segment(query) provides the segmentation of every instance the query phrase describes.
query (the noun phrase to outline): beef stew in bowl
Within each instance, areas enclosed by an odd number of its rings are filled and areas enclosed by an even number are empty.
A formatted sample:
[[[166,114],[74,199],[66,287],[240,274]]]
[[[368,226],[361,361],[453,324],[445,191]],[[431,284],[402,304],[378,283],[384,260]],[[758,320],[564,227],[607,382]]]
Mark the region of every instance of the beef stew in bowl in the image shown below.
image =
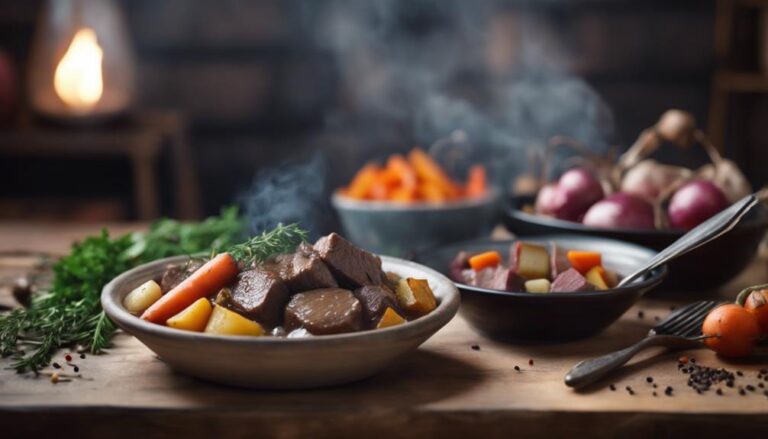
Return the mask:
[[[336,233],[320,238],[313,246],[303,241],[293,253],[278,255],[266,261],[245,266],[230,266],[225,253],[207,261],[192,259],[183,266],[169,265],[162,275],[141,285],[127,295],[124,301],[125,306],[145,320],[179,329],[222,335],[265,335],[295,337],[326,335],[370,330],[404,323],[427,314],[438,305],[428,282],[422,279],[400,278],[397,274],[383,272],[381,258],[357,247]],[[234,276],[222,274],[224,282],[214,283],[219,273],[228,270],[236,272]],[[150,290],[154,299],[146,297]],[[194,289],[195,296],[186,293]],[[381,321],[386,313],[389,319]]]
[[[509,288],[508,278],[489,288],[456,282],[462,298],[461,314],[473,328],[485,335],[499,340],[523,343],[554,342],[579,339],[596,334],[611,324],[625,312],[644,294],[657,286],[667,274],[667,269],[664,265],[642,278],[623,287],[601,290],[539,293],[525,291],[517,287]],[[656,253],[652,250],[620,241],[564,235],[551,235],[538,238],[526,238],[523,242],[546,247],[554,242],[559,248],[601,253],[603,267],[620,275],[627,275]],[[491,250],[503,254],[516,244],[513,240],[496,241],[484,239],[447,245],[419,253],[414,257],[415,261],[445,273],[450,277],[456,276],[455,256],[463,251],[469,254],[480,254]]]
[[[459,307],[459,293],[450,280],[433,270],[413,262],[384,256],[378,257],[384,285],[367,285],[354,289],[329,268],[338,287],[315,288],[316,284],[301,286],[314,289],[290,295],[282,311],[281,324],[272,328],[266,323],[262,324],[234,311],[233,303],[218,301],[231,300],[232,286],[201,300],[200,307],[207,319],[194,330],[168,324],[157,324],[139,317],[141,309],[130,310],[128,297],[137,286],[159,279],[173,266],[184,268],[191,258],[180,256],[142,265],[119,276],[103,289],[102,304],[107,314],[121,329],[137,338],[171,367],[183,373],[211,381],[244,387],[282,389],[327,386],[354,381],[373,375],[403,355],[413,351],[452,319]],[[331,300],[335,303],[343,298],[342,312],[357,315],[355,303],[359,303],[361,319],[351,327],[340,327],[336,318],[328,321],[307,309],[315,310],[316,299],[322,304]],[[431,303],[424,300],[424,282],[428,285],[434,297],[434,307],[427,313]],[[257,267],[238,267],[245,273]],[[287,310],[292,315],[286,325],[285,315]],[[203,332],[208,325],[215,326],[211,332]],[[359,328],[363,329],[350,332],[340,331]]]

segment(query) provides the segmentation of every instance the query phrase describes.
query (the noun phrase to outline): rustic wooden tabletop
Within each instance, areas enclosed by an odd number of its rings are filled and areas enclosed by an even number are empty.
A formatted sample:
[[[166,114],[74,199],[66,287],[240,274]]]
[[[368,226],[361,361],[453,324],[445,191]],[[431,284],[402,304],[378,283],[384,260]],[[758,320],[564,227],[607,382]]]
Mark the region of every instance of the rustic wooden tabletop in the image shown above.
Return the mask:
[[[764,356],[741,362],[724,361],[705,349],[670,353],[657,350],[646,353],[609,379],[578,393],[563,385],[564,373],[579,360],[621,348],[640,339],[671,307],[705,295],[732,298],[741,286],[768,280],[768,258],[762,256],[720,293],[698,294],[660,293],[642,300],[606,331],[586,340],[561,344],[519,346],[490,341],[475,332],[459,316],[411,355],[374,377],[351,385],[307,391],[256,391],[223,387],[176,374],[135,339],[120,333],[108,354],[75,359],[83,378],[54,385],[46,376],[18,375],[4,367],[0,372],[0,437],[36,437],[48,434],[83,437],[164,437],[171,434],[188,437],[228,436],[241,437],[393,437],[524,436],[573,437],[589,434],[600,437],[674,436],[692,433],[702,437],[762,433],[768,428],[768,399],[756,376],[768,363]],[[0,252],[16,250],[65,253],[71,240],[99,230],[100,226],[26,225],[0,225]],[[700,395],[686,385],[687,376],[678,370],[677,359],[683,355],[696,360],[698,364],[741,372],[733,389],[722,385],[723,396],[712,390]],[[19,258],[10,258],[11,263],[0,264],[0,286],[25,269]],[[756,389],[740,396],[738,388],[753,384]],[[115,230],[134,230],[139,225],[118,225]],[[674,388],[670,396],[664,392],[667,386]]]

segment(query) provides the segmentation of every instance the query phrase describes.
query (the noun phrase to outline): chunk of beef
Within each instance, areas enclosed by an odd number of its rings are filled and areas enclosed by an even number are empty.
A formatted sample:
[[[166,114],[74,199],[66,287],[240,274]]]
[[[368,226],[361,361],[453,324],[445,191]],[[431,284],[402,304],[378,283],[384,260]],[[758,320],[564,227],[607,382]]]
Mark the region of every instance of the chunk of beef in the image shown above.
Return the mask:
[[[594,286],[588,282],[585,277],[580,274],[577,270],[570,268],[557,276],[551,285],[550,292],[569,292],[590,291],[594,291]]]
[[[464,251],[460,251],[454,258],[449,265],[449,276],[453,281],[465,283],[465,281],[462,271],[469,268],[469,262],[470,254]]]
[[[550,261],[551,279],[556,279],[559,274],[571,268],[570,262],[568,260],[567,255],[567,251],[559,247],[553,240],[550,244]]]
[[[338,283],[331,273],[328,267],[316,253],[309,247],[300,247],[297,252],[278,256],[273,262],[263,267],[278,274],[284,281],[291,293],[296,293],[316,289],[338,287]]]
[[[399,310],[395,293],[389,288],[385,286],[364,286],[354,291],[354,295],[360,302],[362,306],[364,322],[367,328],[374,328],[377,324],[386,310],[388,306],[400,314],[404,314]]]
[[[380,258],[355,246],[335,232],[319,239],[314,245],[314,249],[331,270],[340,285],[351,289],[355,289],[367,285],[381,285],[386,283],[386,276],[382,270]]]
[[[467,284],[478,287],[506,291],[524,291],[524,279],[513,270],[499,265],[498,267],[486,268],[478,272],[471,269],[467,269],[462,272],[462,276]]]
[[[288,301],[290,293],[285,283],[276,273],[257,268],[241,272],[231,292],[231,303],[234,308],[247,316],[268,327],[277,326],[280,322],[284,306]]]
[[[201,267],[205,262],[201,259],[190,259],[185,265],[173,265],[168,267],[164,273],[163,273],[159,283],[163,294],[164,294],[176,287],[184,280]]]
[[[284,314],[284,328],[289,332],[302,328],[315,335],[334,334],[358,331],[363,328],[363,315],[361,303],[349,290],[337,288],[327,288],[298,293],[291,297]]]

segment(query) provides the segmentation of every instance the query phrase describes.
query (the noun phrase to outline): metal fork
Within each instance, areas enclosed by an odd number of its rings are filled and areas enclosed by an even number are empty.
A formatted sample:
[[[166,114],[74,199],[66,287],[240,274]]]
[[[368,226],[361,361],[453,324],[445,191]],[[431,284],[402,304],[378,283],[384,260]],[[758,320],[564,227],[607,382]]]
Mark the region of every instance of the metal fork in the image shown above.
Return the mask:
[[[644,348],[661,346],[673,349],[681,349],[695,347],[705,338],[701,333],[702,323],[709,311],[722,302],[714,301],[699,301],[685,306],[674,311],[661,322],[650,330],[647,337],[633,345],[624,349],[599,357],[583,361],[574,366],[565,376],[565,384],[574,388],[580,388],[593,383],[626,363]]]

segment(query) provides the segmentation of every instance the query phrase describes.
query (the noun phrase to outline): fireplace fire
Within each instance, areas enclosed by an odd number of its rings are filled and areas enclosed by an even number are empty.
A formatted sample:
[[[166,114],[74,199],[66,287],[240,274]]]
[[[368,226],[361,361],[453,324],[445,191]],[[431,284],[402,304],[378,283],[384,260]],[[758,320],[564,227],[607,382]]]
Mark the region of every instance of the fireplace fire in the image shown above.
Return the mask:
[[[47,4],[39,22],[31,59],[29,88],[31,107],[40,114],[58,119],[79,120],[98,120],[123,113],[130,108],[134,92],[133,56],[128,40],[128,36],[121,12],[113,0],[78,0],[65,2],[51,1]]]

